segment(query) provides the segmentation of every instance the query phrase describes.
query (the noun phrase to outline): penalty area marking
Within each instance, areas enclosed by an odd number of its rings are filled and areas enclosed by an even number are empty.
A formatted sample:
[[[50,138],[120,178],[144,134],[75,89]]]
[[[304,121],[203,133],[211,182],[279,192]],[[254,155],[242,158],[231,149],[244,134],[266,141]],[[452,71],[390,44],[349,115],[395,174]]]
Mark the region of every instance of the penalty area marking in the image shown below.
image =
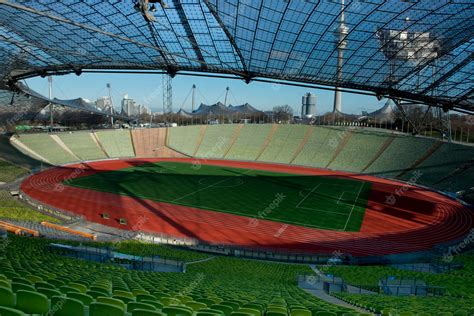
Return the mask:
[[[316,190],[320,185],[320,183],[318,184],[305,196],[303,198],[296,206],[296,208],[299,208],[300,204],[301,204]]]
[[[340,202],[343,195],[344,195],[345,191],[343,191],[338,200],[336,204],[340,204],[338,203]]]

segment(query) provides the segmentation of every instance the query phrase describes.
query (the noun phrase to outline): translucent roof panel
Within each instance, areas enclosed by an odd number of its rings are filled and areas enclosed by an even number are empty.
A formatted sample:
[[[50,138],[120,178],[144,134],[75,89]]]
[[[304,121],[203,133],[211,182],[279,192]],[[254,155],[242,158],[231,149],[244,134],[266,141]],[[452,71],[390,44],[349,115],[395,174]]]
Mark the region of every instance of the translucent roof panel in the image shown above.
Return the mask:
[[[90,69],[165,69],[169,71],[193,71],[232,74],[248,80],[260,77],[370,91],[378,94],[473,111],[474,1],[470,0],[318,0],[239,0],[162,0],[164,5],[148,3],[144,0],[112,1],[49,0],[37,1],[0,1],[0,75],[4,82],[39,74]],[[136,9],[138,4],[143,4],[145,11]]]

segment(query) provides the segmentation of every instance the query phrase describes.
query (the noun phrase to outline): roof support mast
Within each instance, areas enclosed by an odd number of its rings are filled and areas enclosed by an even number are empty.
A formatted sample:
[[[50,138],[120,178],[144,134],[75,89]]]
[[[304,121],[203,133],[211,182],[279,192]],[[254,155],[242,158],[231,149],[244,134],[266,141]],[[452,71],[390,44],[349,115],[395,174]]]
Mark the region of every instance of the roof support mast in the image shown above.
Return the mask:
[[[110,101],[110,113],[111,125],[113,128],[114,124],[114,108],[111,93],[111,87],[110,83],[107,83],[107,87]]]

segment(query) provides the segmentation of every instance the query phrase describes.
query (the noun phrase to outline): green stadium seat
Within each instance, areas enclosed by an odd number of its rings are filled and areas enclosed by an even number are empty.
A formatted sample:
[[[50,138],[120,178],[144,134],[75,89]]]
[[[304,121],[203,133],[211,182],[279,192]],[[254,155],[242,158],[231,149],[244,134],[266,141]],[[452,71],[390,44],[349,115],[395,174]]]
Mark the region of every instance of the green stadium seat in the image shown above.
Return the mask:
[[[79,292],[81,291],[76,288],[64,285],[65,286],[62,286],[58,289],[62,292],[61,293],[65,294],[69,292],[74,292],[81,293]]]
[[[241,312],[234,312],[230,315],[233,316],[253,316],[256,314],[251,313]]]
[[[22,277],[15,277],[11,279],[12,283],[14,282],[16,283],[20,283],[33,286],[34,284],[34,283],[27,279]]]
[[[208,307],[205,303],[193,301],[190,301],[185,304],[185,305],[191,308],[195,311],[196,311],[207,308]]]
[[[234,310],[232,311],[236,311],[240,308],[240,304],[235,302],[228,301],[224,301],[220,303],[220,305],[229,306]]]
[[[194,300],[197,302],[206,304],[207,306],[211,306],[217,303],[217,302],[211,299],[207,298],[202,298]]]
[[[215,315],[225,315],[224,312],[210,308],[204,308],[206,309],[202,309],[197,312],[200,312],[205,313],[209,313]]]
[[[140,289],[136,289],[132,291],[133,296],[135,296],[136,298],[136,296],[145,294],[150,295],[150,292],[146,290]]]
[[[48,283],[56,287],[57,288],[61,287],[61,286],[65,285],[65,282],[62,281],[57,279],[52,279],[54,280],[48,280]]]
[[[155,300],[149,300],[143,299],[145,300],[139,301],[141,302],[155,306],[155,307],[157,310],[161,310],[163,308],[163,304],[162,304],[159,302]]]
[[[287,313],[278,312],[272,311],[267,311],[265,314],[265,316],[287,316]]]
[[[160,303],[161,303],[165,306],[175,305],[179,305],[180,303],[180,301],[174,298],[170,297],[162,297],[159,299]]]
[[[248,303],[241,306],[244,308],[248,308],[257,310],[262,314],[264,313],[265,309],[263,305],[255,303]]]
[[[162,312],[169,316],[192,316],[193,314],[194,313],[190,310],[181,306],[167,306],[162,309]]]
[[[69,292],[65,295],[68,297],[76,299],[82,302],[85,306],[89,306],[94,300],[95,299],[91,296],[87,294],[74,292]]]
[[[97,297],[96,300],[98,302],[105,303],[116,306],[120,308],[124,311],[126,310],[126,304],[122,301],[118,299],[109,297]]]
[[[337,313],[325,311],[319,311],[314,315],[319,316],[337,316]]]
[[[0,287],[11,288],[11,283],[8,281],[4,280],[0,280]]]
[[[270,306],[272,307],[267,307],[267,313],[270,312],[276,313],[280,313],[287,314],[287,309],[283,307],[278,307]]]
[[[167,294],[164,293],[159,291],[155,291],[157,292],[153,292],[152,295],[156,297],[155,298],[159,299],[163,297],[167,297]]]
[[[262,314],[259,310],[252,308],[247,308],[243,307],[238,310],[238,312],[251,314],[255,316],[262,316]]]
[[[54,296],[60,296],[63,294],[60,291],[51,289],[43,288],[39,287],[36,291],[45,295],[49,298],[52,298]]]
[[[79,300],[72,298],[68,297],[54,296],[51,300],[50,314],[51,313],[56,316],[84,316],[85,309],[83,303]]]
[[[92,291],[94,290],[90,290],[86,292],[86,294],[94,298],[101,297],[108,297],[108,295],[103,293],[104,292]],[[77,293],[79,293],[78,291]]]
[[[13,293],[11,289],[4,287],[0,287],[0,306],[10,307],[14,307],[15,306],[14,301],[15,303],[15,298]]]
[[[35,288],[39,289],[37,288],[40,288],[38,287],[51,289],[55,290],[56,288],[57,287],[47,282],[41,281],[36,283],[35,284]]]
[[[114,298],[120,300],[126,304],[131,303],[129,302],[134,302],[135,300],[135,299],[133,296],[132,298],[120,295],[113,295],[115,296],[111,296]]]
[[[116,305],[109,304],[102,302],[94,302],[90,304],[89,311],[89,316],[124,316],[125,314],[124,309],[121,308]]]
[[[3,316],[25,316],[25,313],[20,310],[19,310],[12,308],[4,306],[0,306],[0,315]]]
[[[146,310],[150,310],[153,311],[157,310],[156,307],[150,304],[145,303],[141,302],[131,302],[127,304],[127,312],[131,312],[136,309]]]
[[[23,283],[12,282],[12,289],[15,293],[19,291],[19,290],[32,291],[36,291],[36,290],[32,285],[28,285]]]
[[[93,286],[92,286],[88,289],[91,291],[101,292],[104,293],[105,296],[109,296],[111,294],[109,290],[108,291],[105,287],[101,286],[95,285]]]
[[[113,292],[113,296],[118,296],[127,297],[133,299],[134,299],[135,295],[134,297],[133,293],[127,291],[119,290],[114,290]]]
[[[312,315],[311,311],[304,309],[292,309],[290,313],[290,316],[310,316]]]
[[[18,273],[14,272],[7,271],[3,271],[3,273],[7,278],[12,279],[14,277],[19,277],[20,275]]]
[[[87,286],[84,285],[79,283],[72,282],[67,285],[70,287],[76,289],[80,292],[82,293],[86,293],[88,289]]]
[[[36,284],[37,282],[41,282],[44,280],[41,277],[33,275],[28,275],[24,278],[30,281],[32,285],[33,284]]]
[[[187,303],[187,302],[195,300],[192,297],[183,295],[181,296],[175,298],[177,298],[183,303]]]
[[[219,304],[216,304],[211,306],[211,308],[215,310],[219,310],[223,312],[225,316],[230,316],[230,314],[235,310],[232,307],[224,305]]]
[[[153,311],[140,309],[136,309],[130,314],[133,316],[167,316],[167,315],[159,311]]]
[[[156,300],[156,297],[150,294],[140,294],[136,295],[136,301],[139,302],[143,300],[152,300],[152,301]]]
[[[48,312],[49,308],[49,302],[47,296],[43,294],[32,291],[19,290],[16,294],[16,308],[26,313],[31,314],[43,314]]]

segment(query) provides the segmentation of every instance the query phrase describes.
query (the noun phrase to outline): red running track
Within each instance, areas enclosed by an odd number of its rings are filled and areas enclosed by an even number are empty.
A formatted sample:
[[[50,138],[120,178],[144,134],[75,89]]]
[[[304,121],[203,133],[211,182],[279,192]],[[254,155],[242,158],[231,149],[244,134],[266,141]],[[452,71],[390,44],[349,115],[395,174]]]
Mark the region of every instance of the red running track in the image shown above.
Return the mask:
[[[223,160],[201,160],[200,163],[241,168],[257,169],[298,174],[336,176],[369,181],[373,183],[365,215],[360,232],[347,232],[316,229],[264,220],[259,219],[257,225],[247,217],[187,207],[61,185],[63,180],[111,170],[115,170],[150,162],[167,161],[196,162],[194,158],[156,158],[149,159],[110,160],[56,167],[27,178],[21,185],[21,190],[34,199],[48,205],[84,216],[87,220],[122,229],[161,233],[179,237],[189,237],[210,243],[228,244],[245,247],[309,253],[331,253],[338,251],[356,256],[382,255],[429,250],[438,244],[459,239],[468,234],[473,226],[473,213],[457,201],[427,189],[370,176],[295,166],[250,162],[242,162]],[[386,204],[386,195],[395,194],[397,203],[391,205]],[[118,218],[126,218],[129,225],[123,226],[118,223]],[[108,212],[111,218],[107,220],[102,219],[100,213]],[[397,188],[402,194],[397,197]]]

